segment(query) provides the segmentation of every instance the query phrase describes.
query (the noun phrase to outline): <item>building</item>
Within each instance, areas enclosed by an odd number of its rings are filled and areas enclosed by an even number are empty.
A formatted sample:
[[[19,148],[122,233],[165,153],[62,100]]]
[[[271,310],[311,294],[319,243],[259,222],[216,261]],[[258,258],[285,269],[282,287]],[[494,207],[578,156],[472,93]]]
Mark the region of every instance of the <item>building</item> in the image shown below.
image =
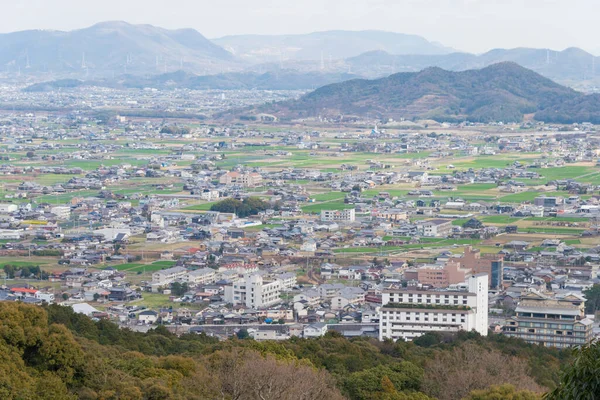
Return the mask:
[[[447,237],[452,231],[452,227],[451,220],[441,219],[435,219],[433,220],[419,221],[417,224],[417,231],[419,236],[426,237]]]
[[[152,275],[152,280],[153,284],[167,285],[174,281],[178,279],[183,279],[188,272],[186,268],[182,267],[174,267],[163,270],[155,271]]]
[[[262,184],[262,177],[260,174],[256,173],[240,172],[234,171],[232,172],[228,172],[222,175],[219,179],[219,183],[226,185],[240,185],[244,187],[253,187],[258,186]]]
[[[489,278],[489,287],[493,289],[501,289],[503,281],[503,271],[504,269],[503,256],[498,254],[486,254],[482,255],[479,249],[474,249],[470,246],[465,248],[462,256],[450,258],[449,262],[458,263],[462,269],[468,270],[473,274],[486,273]]]
[[[146,310],[141,312],[138,314],[138,321],[147,324],[151,324],[155,323],[158,319],[158,313],[155,311],[150,310]]]
[[[0,204],[0,213],[3,214],[8,214],[14,212],[16,212],[18,209],[18,205],[10,203],[4,203]]]
[[[431,332],[440,332],[475,331],[486,337],[488,330],[488,278],[486,274],[471,275],[467,280],[466,285],[462,290],[429,290],[407,289],[387,289],[382,294],[382,306],[379,312],[379,339],[412,340],[424,334]]]
[[[355,209],[351,209],[337,210],[321,210],[321,221],[326,222],[355,222]]]
[[[195,270],[188,273],[183,276],[183,281],[188,283],[195,284],[205,284],[214,283],[216,280],[216,271],[210,268],[200,268],[202,269]]]
[[[397,209],[387,209],[376,212],[376,216],[377,218],[393,222],[400,221],[404,221],[408,220],[408,214],[405,210]]]
[[[306,338],[314,338],[324,336],[327,332],[328,329],[326,324],[322,323],[313,323],[315,324],[308,325],[304,327],[303,332],[303,336]]]
[[[563,197],[555,197],[539,196],[534,199],[534,205],[536,206],[540,206],[546,208],[554,208],[560,205],[562,205],[563,201]]]
[[[219,199],[220,197],[219,191],[215,190],[208,189],[204,189],[200,194],[201,199],[207,201],[214,201]]]
[[[411,280],[416,281],[423,285],[428,285],[437,288],[442,288],[457,284],[464,282],[470,271],[461,267],[459,263],[453,262],[449,262],[442,266],[435,265],[419,267],[414,269],[406,270],[403,277],[407,280]]]
[[[280,297],[282,286],[281,280],[277,279],[270,281],[265,281],[261,275],[257,274],[247,274],[241,279],[235,282],[231,285],[225,287],[225,300],[234,305],[243,305],[254,309],[269,307],[280,302]]]
[[[585,300],[579,296],[570,294],[560,298],[552,297],[533,291],[522,296],[515,310],[515,316],[507,319],[503,331],[506,336],[519,338],[529,343],[538,344],[549,347],[563,348],[584,345],[591,342],[593,335],[593,321],[585,316],[584,309]]]
[[[58,219],[63,220],[68,220],[70,216],[71,212],[71,208],[67,206],[55,206],[50,209],[50,212],[55,215]]]

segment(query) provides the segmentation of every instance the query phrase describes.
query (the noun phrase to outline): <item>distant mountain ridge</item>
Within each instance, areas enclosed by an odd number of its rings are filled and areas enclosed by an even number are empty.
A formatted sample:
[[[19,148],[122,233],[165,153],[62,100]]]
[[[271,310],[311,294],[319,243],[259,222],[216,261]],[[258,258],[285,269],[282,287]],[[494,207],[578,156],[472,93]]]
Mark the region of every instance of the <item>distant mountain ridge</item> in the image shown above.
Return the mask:
[[[115,71],[119,73],[146,73],[150,71],[161,72],[165,68],[185,66],[199,70],[214,71],[214,64],[225,65],[235,62],[233,55],[204,37],[198,32],[192,29],[169,30],[148,25],[134,25],[119,21],[110,21],[96,24],[88,28],[66,32],[37,30],[0,34],[0,64],[6,65],[8,70],[35,71],[78,72]]]
[[[200,90],[239,90],[243,89],[274,90],[311,90],[329,84],[359,78],[355,75],[343,73],[329,73],[313,72],[301,73],[296,71],[284,70],[264,73],[237,72],[200,76],[183,71],[156,75],[145,77],[130,75],[119,76],[114,79],[94,79],[90,80],[64,79],[39,83],[26,87],[23,91],[32,92],[46,92],[79,87],[93,86],[117,88],[144,88],[148,87],[166,89],[182,88]]]
[[[526,114],[535,114],[536,119],[549,122],[587,122],[600,123],[600,95],[586,95],[558,84],[532,71],[511,62],[503,62],[482,69],[457,72],[447,71],[437,67],[431,67],[415,73],[398,73],[385,78],[373,80],[357,79],[322,87],[298,99],[259,107],[255,109],[239,111],[239,115],[270,114],[288,120],[319,117],[332,119],[375,118],[383,120],[394,119],[431,119],[450,122],[464,121],[483,122],[501,121],[506,122],[521,122]]]
[[[565,83],[573,81],[600,79],[600,58],[577,48],[569,48],[562,51],[557,51],[546,49],[516,48],[514,49],[495,49],[480,55],[465,53],[455,53],[440,55],[396,55],[381,51],[372,51],[347,59],[346,62],[354,73],[366,76],[373,76],[384,73],[409,72],[419,71],[428,67],[439,67],[447,70],[458,71],[482,68],[501,62],[511,61],[551,79]]]
[[[323,64],[328,64],[330,58],[337,59],[343,59],[356,56],[366,51],[381,50],[394,54],[445,54],[455,51],[437,43],[431,42],[421,36],[373,30],[361,31],[349,31],[337,30],[291,35],[243,35],[227,36],[212,40],[217,44],[228,50],[241,59],[253,63],[276,61],[288,59],[295,60],[323,60]]]

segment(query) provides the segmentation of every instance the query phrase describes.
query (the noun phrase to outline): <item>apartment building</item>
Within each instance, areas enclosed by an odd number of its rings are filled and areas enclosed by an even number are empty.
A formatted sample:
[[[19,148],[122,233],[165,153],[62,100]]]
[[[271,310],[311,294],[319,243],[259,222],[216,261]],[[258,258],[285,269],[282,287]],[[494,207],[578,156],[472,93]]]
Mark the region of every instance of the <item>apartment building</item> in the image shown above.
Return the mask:
[[[321,221],[326,222],[355,222],[355,209],[346,209],[342,210],[321,210]]]
[[[519,338],[529,343],[538,344],[549,347],[564,348],[584,345],[591,342],[593,337],[593,321],[585,316],[584,309],[585,301],[582,297],[572,294],[562,297],[554,297],[533,291],[522,296],[516,308],[516,315],[507,319],[503,331],[506,336]]]
[[[448,289],[444,290],[394,289],[385,290],[382,294],[382,306],[379,312],[379,339],[411,340],[430,332],[440,332],[475,331],[486,337],[488,330],[488,278],[486,274],[470,275],[466,282],[457,290]]]
[[[266,280],[259,274],[250,274],[245,276],[231,285],[225,287],[225,300],[233,305],[237,305],[241,304],[254,309],[269,307],[280,302],[280,297],[282,286],[282,281],[278,279]]]
[[[451,220],[441,219],[435,219],[433,220],[419,221],[417,224],[417,232],[419,236],[426,237],[447,237],[452,231],[452,227]]]
[[[155,271],[152,275],[152,283],[154,284],[165,285],[169,284],[178,279],[183,279],[188,272],[186,268],[182,267],[174,267],[163,270]]]
[[[259,186],[263,182],[262,176],[258,173],[240,172],[234,171],[232,172],[228,172],[222,175],[219,179],[219,183],[226,185],[232,185],[236,184],[245,187],[252,187]]]
[[[202,268],[197,270],[191,271],[183,276],[183,281],[192,284],[205,284],[214,283],[216,280],[216,271],[210,268]]]

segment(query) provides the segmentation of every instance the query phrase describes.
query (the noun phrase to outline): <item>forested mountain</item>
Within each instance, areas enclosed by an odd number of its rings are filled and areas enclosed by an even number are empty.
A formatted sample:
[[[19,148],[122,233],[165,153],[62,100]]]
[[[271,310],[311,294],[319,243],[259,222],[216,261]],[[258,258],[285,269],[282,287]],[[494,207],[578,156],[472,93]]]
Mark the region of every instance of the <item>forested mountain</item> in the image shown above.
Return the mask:
[[[333,332],[319,339],[292,339],[280,342],[259,342],[238,338],[222,341],[202,335],[188,334],[176,336],[161,326],[145,334],[124,330],[105,320],[95,322],[68,307],[55,305],[42,307],[2,301],[0,305],[0,398],[5,399],[218,399],[316,400],[348,398],[354,400],[425,400],[435,398],[442,400],[511,398],[525,400],[541,399],[539,393],[557,387],[560,367],[570,362],[572,353],[530,345],[497,334],[485,338],[473,333],[429,334],[411,342],[382,342],[366,338],[346,339]],[[514,386],[491,387],[505,384]]]
[[[434,67],[415,73],[398,73],[382,79],[370,80],[357,79],[322,87],[298,99],[261,107],[253,111],[271,114],[283,119],[321,117],[337,119],[357,116],[383,119],[431,119],[448,122],[457,121],[489,122],[493,121],[514,122],[522,121],[525,114],[535,114],[535,118],[542,121],[567,123],[576,122],[587,122],[600,123],[599,95],[588,96],[569,88],[560,85],[514,63],[500,63],[478,70],[453,72]]]

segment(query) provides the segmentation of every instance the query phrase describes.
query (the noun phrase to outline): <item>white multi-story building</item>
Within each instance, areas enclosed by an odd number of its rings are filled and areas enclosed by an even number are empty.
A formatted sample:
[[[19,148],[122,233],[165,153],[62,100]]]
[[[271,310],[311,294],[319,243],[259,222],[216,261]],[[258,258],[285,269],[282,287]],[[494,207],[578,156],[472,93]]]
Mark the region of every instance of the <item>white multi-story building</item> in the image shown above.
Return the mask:
[[[258,173],[240,172],[235,171],[231,172],[224,173],[219,179],[220,184],[228,185],[237,184],[246,187],[252,187],[259,186],[262,182],[262,176]]]
[[[55,206],[50,209],[51,213],[56,215],[58,219],[64,220],[68,220],[70,216],[71,212],[71,208],[67,206]]]
[[[478,274],[468,277],[464,290],[433,290],[399,289],[385,290],[382,295],[382,305],[379,312],[379,340],[390,338],[396,340],[400,339],[411,340],[429,332],[440,332],[475,331],[486,337],[488,330],[488,274]]]
[[[257,274],[251,274],[243,276],[243,278],[235,282],[230,286],[225,286],[225,300],[234,305],[242,304],[251,308],[262,308],[269,307],[280,302],[280,297],[282,286],[282,281],[278,279],[270,281],[265,281],[261,275]]]
[[[203,200],[210,201],[214,201],[219,199],[220,197],[219,191],[215,190],[208,189],[204,189],[200,194],[201,199]]]
[[[214,283],[216,280],[216,271],[210,268],[202,268],[197,270],[191,271],[184,275],[182,278],[184,282],[195,284],[203,284]]]
[[[287,272],[289,273],[283,273],[276,276],[276,280],[277,279],[281,281],[281,288],[284,289],[290,289],[297,285],[297,279],[296,274]]]
[[[326,222],[355,222],[355,209],[351,209],[337,210],[321,210],[321,221]]]
[[[186,276],[188,272],[186,268],[182,267],[173,267],[163,270],[157,271],[152,274],[152,283],[157,284],[164,285],[169,284],[178,279],[182,279]]]

